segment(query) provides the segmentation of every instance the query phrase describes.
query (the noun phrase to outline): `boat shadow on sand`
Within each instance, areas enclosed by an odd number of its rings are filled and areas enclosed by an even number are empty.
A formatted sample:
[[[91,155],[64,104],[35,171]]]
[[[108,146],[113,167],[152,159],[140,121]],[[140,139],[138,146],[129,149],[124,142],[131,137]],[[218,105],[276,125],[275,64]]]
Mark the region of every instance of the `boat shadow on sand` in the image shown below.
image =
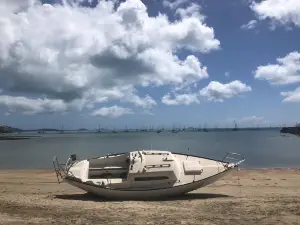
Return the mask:
[[[133,201],[170,201],[185,200],[208,199],[219,198],[223,198],[232,197],[232,196],[220,194],[204,193],[189,193],[177,196],[171,197],[167,197],[152,199],[133,199],[119,200],[109,199],[98,196],[89,193],[85,193],[83,194],[65,194],[55,195],[54,197],[58,199],[69,200],[89,201],[100,202],[112,202]]]

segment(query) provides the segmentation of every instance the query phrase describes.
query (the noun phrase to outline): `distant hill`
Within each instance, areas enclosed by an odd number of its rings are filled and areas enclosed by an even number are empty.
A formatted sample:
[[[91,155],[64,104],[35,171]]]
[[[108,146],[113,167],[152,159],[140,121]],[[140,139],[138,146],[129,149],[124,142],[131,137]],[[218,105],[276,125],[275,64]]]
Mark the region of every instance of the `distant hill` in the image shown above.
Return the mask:
[[[82,128],[78,129],[78,131],[87,131],[89,130],[85,128]]]
[[[61,131],[57,129],[47,128],[42,128],[44,129],[39,129],[33,131]]]
[[[47,128],[42,128],[40,129],[26,129],[25,131],[25,129],[22,131],[31,132],[37,132],[46,131],[44,132],[48,131],[53,132],[57,132],[61,130],[57,129]]]
[[[0,126],[0,133],[9,133],[20,132],[23,130],[21,129],[8,126]]]
[[[294,127],[285,127],[280,130],[280,133],[288,133],[298,135],[300,136],[300,124],[298,124]]]

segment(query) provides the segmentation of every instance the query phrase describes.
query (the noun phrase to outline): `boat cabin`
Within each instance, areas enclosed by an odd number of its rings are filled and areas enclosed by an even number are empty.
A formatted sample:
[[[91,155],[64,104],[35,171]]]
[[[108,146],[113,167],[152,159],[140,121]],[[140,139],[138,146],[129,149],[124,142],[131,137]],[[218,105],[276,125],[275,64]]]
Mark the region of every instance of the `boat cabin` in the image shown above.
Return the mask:
[[[133,151],[125,154],[113,155],[89,160],[88,179],[89,180],[99,183],[99,180],[105,184],[109,183],[110,184],[127,183],[127,186],[134,186],[143,187],[164,184],[174,184],[179,178],[181,170],[179,165],[175,157],[172,153],[167,151],[147,150],[148,151],[143,150],[141,151]]]

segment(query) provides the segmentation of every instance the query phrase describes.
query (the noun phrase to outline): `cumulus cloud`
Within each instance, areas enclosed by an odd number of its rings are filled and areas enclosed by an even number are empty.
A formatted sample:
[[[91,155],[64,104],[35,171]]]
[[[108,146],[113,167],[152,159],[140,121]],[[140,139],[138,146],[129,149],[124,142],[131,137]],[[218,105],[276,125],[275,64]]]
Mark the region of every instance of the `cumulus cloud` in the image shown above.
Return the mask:
[[[151,97],[148,95],[147,95],[143,98],[140,97],[136,95],[132,94],[128,95],[126,95],[125,100],[125,101],[130,102],[137,106],[139,106],[143,108],[151,108],[156,105],[157,105],[156,101]]]
[[[0,106],[6,106],[9,110],[10,112],[14,112],[21,111],[25,114],[31,115],[34,114],[48,112],[62,112],[67,111],[68,107],[62,100],[37,99],[32,99],[21,96],[22,97],[16,97],[5,95],[1,95],[0,98]]]
[[[204,20],[205,18],[205,16],[201,14],[200,13],[201,8],[200,5],[193,3],[191,3],[188,7],[184,8],[180,8],[176,9],[175,14],[178,15],[182,18],[188,17],[192,16],[197,17],[201,20]]]
[[[186,0],[172,0],[174,1],[167,0],[163,0],[163,5],[166,7],[168,7],[172,9],[178,8],[180,6],[190,1]]]
[[[195,93],[189,94],[175,94],[173,98],[172,97],[169,93],[162,97],[162,103],[166,104],[167,105],[189,105],[193,103],[200,103],[198,97],[199,96]]]
[[[254,29],[257,25],[257,21],[256,20],[252,20],[248,22],[248,23],[241,26],[242,29],[247,30]]]
[[[26,10],[30,7],[34,5],[39,3],[39,1],[37,0],[2,0],[0,3],[0,11],[5,12],[11,12],[16,13],[21,12]]]
[[[283,102],[300,102],[300,87],[297,88],[293,91],[285,92],[281,92],[281,95],[285,97],[283,100]]]
[[[277,24],[284,25],[288,25],[293,24],[296,26],[300,27],[300,1],[298,0],[265,0],[258,2],[252,1],[250,5],[250,8],[254,11],[257,16],[259,20],[264,20],[268,19],[272,21],[272,26],[276,25]]]
[[[238,80],[236,80],[229,83],[223,84],[219,82],[215,81],[211,81],[208,85],[208,86],[204,88],[200,91],[200,95],[206,97],[208,100],[215,101],[223,102],[225,98],[231,98],[237,96],[242,93],[251,91],[251,87],[245,84]]]
[[[90,114],[93,116],[101,116],[105,117],[116,118],[126,114],[133,114],[134,112],[129,108],[124,108],[119,106],[113,105],[115,106],[107,107],[103,107],[99,109],[95,110]]]
[[[148,94],[143,97],[138,96],[136,91],[132,85],[127,85],[120,87],[116,87],[109,89],[106,90],[92,89],[88,92],[86,94],[84,97],[85,101],[89,100],[90,103],[96,102],[101,103],[105,103],[111,100],[116,100],[120,99],[121,101],[122,102],[135,104],[133,105],[144,108],[151,108],[157,104],[155,100],[150,96]]]
[[[256,71],[254,73],[255,78],[258,79],[262,80],[266,80],[271,84],[284,85],[296,83],[300,82],[300,53],[296,51],[294,51],[281,58],[277,58],[277,64],[270,64],[262,66],[257,67]]]
[[[42,4],[38,1],[29,0],[0,1],[0,88],[7,92],[35,96],[37,101],[41,97],[53,101],[57,101],[67,104],[76,100],[81,102],[83,107],[92,108],[95,103],[117,100],[126,101],[141,107],[148,108],[155,105],[155,101],[149,96],[139,97],[135,87],[154,85],[171,85],[176,86],[201,80],[208,77],[207,68],[192,54],[183,59],[179,59],[176,54],[181,48],[192,52],[207,53],[219,49],[220,43],[214,36],[214,30],[203,22],[200,17],[192,13],[185,14],[180,20],[170,22],[167,16],[162,14],[155,17],[149,17],[146,6],[139,0],[129,0],[118,5],[113,1],[102,1],[94,8],[79,7],[75,4]],[[72,0],[63,2],[80,2]],[[179,1],[174,5],[181,5]]]

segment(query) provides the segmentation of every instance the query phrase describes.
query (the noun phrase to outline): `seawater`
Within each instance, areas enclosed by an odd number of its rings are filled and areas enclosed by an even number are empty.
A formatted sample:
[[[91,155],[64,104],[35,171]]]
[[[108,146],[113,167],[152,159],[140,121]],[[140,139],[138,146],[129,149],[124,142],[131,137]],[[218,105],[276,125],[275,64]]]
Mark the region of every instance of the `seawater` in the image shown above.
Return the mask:
[[[72,154],[76,154],[80,158],[85,158],[101,156],[110,153],[115,153],[131,151],[138,149],[158,149],[184,153],[188,153],[216,159],[222,159],[227,152],[235,152],[243,154],[246,158],[246,160],[241,167],[246,168],[269,168],[278,167],[285,168],[300,167],[300,137],[290,135],[282,136],[278,130],[262,130],[258,131],[213,132],[181,132],[177,133],[165,132],[160,133],[152,132],[91,133],[33,134],[33,138],[25,140],[0,141],[0,169],[40,169],[52,168],[52,160],[55,155],[63,162]]]

